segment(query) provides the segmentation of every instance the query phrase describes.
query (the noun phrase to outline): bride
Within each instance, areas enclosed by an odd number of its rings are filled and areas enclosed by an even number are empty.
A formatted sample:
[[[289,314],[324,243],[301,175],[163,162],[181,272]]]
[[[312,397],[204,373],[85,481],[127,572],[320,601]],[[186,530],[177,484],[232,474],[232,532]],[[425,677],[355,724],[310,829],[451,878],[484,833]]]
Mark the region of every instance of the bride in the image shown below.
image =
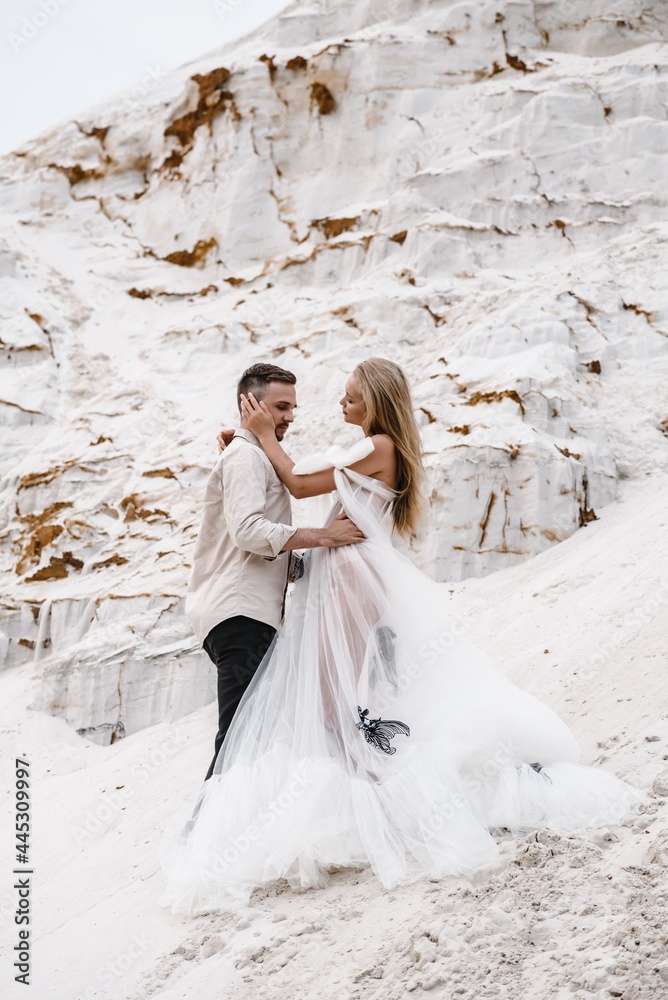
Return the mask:
[[[189,914],[228,909],[247,903],[254,889],[284,878],[296,889],[324,885],[330,868],[370,866],[385,888],[422,878],[468,873],[493,863],[500,855],[491,830],[503,828],[518,832],[544,827],[560,831],[620,822],[647,802],[644,795],[606,770],[581,765],[578,745],[564,722],[548,707],[510,682],[462,634],[461,623],[448,615],[447,589],[422,573],[391,544],[391,531],[414,535],[420,516],[421,448],[408,383],[402,370],[390,360],[371,358],[360,363],[347,381],[341,404],[345,422],[361,427],[365,435],[347,454],[337,447],[293,463],[277,440],[271,414],[252,394],[242,400],[243,416],[293,497],[336,493],[327,523],[343,510],[367,536],[362,544],[309,550],[282,625],[241,702],[215,764],[213,775],[175,817],[162,840],[160,854],[168,885],[161,903]]]

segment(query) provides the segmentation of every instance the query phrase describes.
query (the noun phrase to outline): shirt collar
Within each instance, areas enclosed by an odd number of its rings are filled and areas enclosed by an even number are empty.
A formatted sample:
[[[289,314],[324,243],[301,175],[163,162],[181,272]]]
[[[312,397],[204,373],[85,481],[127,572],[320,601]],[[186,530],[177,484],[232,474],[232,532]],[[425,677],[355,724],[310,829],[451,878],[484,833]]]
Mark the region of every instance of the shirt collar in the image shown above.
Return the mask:
[[[259,440],[249,429],[241,428],[235,428],[235,437],[241,437],[261,449],[262,448],[261,444]]]

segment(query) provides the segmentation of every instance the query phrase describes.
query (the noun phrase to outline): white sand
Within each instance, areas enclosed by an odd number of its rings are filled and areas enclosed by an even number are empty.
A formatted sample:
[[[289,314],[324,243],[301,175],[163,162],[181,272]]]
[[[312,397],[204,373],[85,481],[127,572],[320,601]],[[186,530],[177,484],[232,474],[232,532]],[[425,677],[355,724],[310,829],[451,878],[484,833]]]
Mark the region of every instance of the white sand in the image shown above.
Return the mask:
[[[390,892],[382,890],[370,871],[335,873],[326,889],[300,894],[283,885],[259,893],[241,914],[187,919],[173,916],[157,904],[164,883],[156,859],[156,842],[177,804],[195,788],[208,762],[216,718],[211,705],[169,726],[159,725],[102,749],[73,735],[62,721],[24,710],[25,688],[16,669],[3,678],[12,717],[2,736],[3,759],[20,750],[32,759],[35,779],[35,995],[42,997],[198,997],[402,997],[411,990],[446,997],[661,997],[668,987],[664,920],[668,834],[668,732],[665,651],[668,638],[667,533],[661,532],[666,481],[642,485],[567,542],[516,568],[456,586],[457,607],[473,620],[469,632],[513,679],[539,694],[567,720],[581,741],[586,761],[602,765],[640,787],[658,789],[648,813],[633,824],[561,836],[543,831],[517,839],[499,834],[502,857],[496,873],[469,881],[457,878],[429,881]],[[603,639],[621,636],[603,662],[578,679],[583,661]],[[642,570],[637,565],[637,552],[647,553]],[[4,853],[3,870],[12,862]]]

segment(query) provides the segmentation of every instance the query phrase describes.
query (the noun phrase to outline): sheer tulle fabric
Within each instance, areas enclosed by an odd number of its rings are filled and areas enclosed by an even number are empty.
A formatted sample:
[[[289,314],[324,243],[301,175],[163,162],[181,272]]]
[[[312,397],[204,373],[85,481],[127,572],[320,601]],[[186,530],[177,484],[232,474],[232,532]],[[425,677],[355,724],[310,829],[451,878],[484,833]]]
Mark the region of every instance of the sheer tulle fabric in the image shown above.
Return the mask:
[[[580,753],[572,733],[553,711],[506,679],[447,616],[447,589],[424,575],[391,544],[387,516],[394,493],[378,481],[338,467],[335,471],[337,497],[329,519],[344,509],[368,537],[364,544],[307,552],[307,572],[294,586],[285,620],[244,697],[216,762],[214,773],[176,815],[163,837],[159,853],[168,884],[161,903],[186,913],[229,909],[247,903],[254,889],[281,878],[298,888],[324,885],[330,868],[370,866],[385,888],[420,878],[469,873],[496,861],[498,849],[491,830],[504,827],[516,832],[545,827],[563,831],[618,822],[645,804],[645,796],[606,770],[579,765]],[[399,720],[411,729],[388,738],[389,753],[364,739],[358,706],[372,719]],[[328,464],[345,465],[340,455]],[[305,459],[301,471],[314,471]]]

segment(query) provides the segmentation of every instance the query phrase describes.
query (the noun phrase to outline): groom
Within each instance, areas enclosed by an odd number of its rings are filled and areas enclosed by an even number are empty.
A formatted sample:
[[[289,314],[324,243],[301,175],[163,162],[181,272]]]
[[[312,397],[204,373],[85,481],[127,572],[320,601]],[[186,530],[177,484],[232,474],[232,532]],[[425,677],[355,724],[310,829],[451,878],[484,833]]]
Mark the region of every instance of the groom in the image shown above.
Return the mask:
[[[343,514],[325,528],[292,528],[290,494],[277,475],[255,436],[242,421],[228,447],[222,452],[210,476],[205,492],[203,520],[195,549],[186,602],[186,612],[199,639],[216,668],[219,719],[214,755],[204,780],[212,775],[215,761],[241,699],[272,640],[282,619],[292,550],[322,546],[335,547],[362,542],[366,536]],[[237,387],[237,405],[241,414],[240,396],[252,392],[257,399],[263,401],[274,419],[276,437],[280,442],[293,420],[296,406],[295,374],[270,364],[255,364],[243,373]]]

